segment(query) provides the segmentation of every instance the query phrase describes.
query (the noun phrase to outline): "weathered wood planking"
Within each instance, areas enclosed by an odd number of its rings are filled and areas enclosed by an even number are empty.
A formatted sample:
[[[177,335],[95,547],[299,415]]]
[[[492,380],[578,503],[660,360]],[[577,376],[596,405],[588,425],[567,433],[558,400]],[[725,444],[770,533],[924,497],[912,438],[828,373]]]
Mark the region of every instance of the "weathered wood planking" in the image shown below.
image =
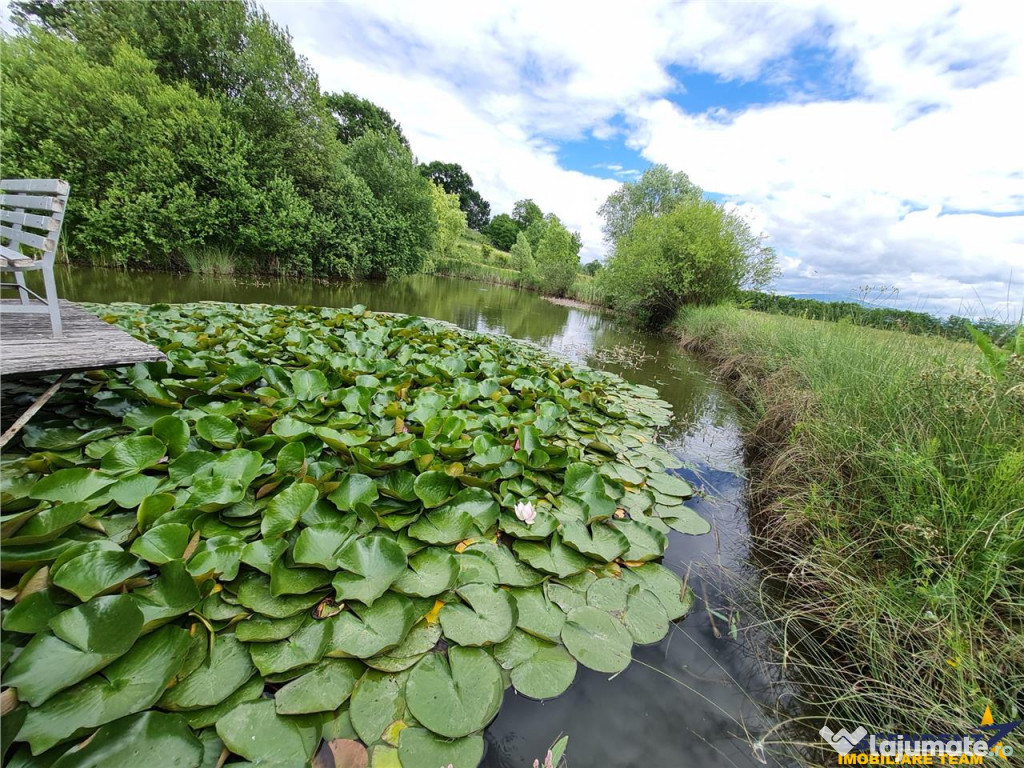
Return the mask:
[[[71,302],[61,300],[60,304],[64,334],[62,338],[53,338],[48,317],[40,314],[4,314],[0,320],[0,375],[4,376],[81,371],[124,366],[136,363],[164,360],[165,356],[157,349],[136,339],[121,329],[103,321]]]

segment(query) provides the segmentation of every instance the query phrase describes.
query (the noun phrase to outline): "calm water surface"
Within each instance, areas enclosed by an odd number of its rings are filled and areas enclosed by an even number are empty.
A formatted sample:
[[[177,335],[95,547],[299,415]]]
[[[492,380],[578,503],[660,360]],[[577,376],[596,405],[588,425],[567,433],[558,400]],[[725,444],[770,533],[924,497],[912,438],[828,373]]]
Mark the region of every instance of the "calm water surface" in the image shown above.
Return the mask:
[[[492,768],[528,767],[562,734],[569,734],[569,765],[611,768],[762,766],[750,746],[773,725],[763,713],[772,703],[772,686],[759,672],[749,646],[757,642],[742,629],[748,617],[740,616],[738,639],[731,638],[728,621],[711,617],[708,609],[727,615],[730,599],[721,585],[747,573],[748,538],[739,426],[731,400],[711,381],[706,368],[666,338],[638,334],[597,313],[556,305],[528,292],[498,286],[419,275],[386,284],[322,285],[299,281],[235,281],[199,276],[74,268],[58,275],[62,295],[72,300],[96,302],[129,301],[143,303],[209,301],[348,307],[360,303],[373,310],[421,315],[448,321],[470,330],[521,338],[578,362],[611,370],[634,382],[654,386],[673,407],[676,420],[660,434],[664,445],[687,464],[681,474],[702,491],[704,498],[689,503],[713,524],[713,532],[696,538],[672,532],[664,564],[689,580],[698,597],[697,608],[658,645],[634,649],[634,663],[614,679],[580,667],[575,684],[560,698],[540,704],[508,692],[500,714],[487,731],[488,750],[483,765]],[[625,351],[632,360],[624,366],[608,360]],[[770,765],[778,764],[770,754],[763,757]]]

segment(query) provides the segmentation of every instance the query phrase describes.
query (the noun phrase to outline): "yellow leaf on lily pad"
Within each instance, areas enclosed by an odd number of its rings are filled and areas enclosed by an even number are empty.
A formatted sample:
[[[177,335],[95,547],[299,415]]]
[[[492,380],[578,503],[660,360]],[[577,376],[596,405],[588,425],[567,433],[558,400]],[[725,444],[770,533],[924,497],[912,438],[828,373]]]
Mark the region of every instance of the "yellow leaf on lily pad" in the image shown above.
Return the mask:
[[[383,731],[382,736],[383,741],[393,746],[397,746],[399,737],[402,731],[408,727],[408,724],[401,720],[397,720],[393,722]]]
[[[441,609],[444,607],[445,603],[440,600],[436,600],[434,606],[425,616],[427,623],[432,624],[437,623]]]

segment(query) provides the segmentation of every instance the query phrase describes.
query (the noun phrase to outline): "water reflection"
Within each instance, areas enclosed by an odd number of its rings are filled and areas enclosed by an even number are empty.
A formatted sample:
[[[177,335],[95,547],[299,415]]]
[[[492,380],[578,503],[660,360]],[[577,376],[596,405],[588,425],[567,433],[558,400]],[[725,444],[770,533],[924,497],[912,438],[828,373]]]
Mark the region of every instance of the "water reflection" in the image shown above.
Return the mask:
[[[553,304],[531,293],[497,286],[418,275],[386,284],[325,285],[296,281],[231,281],[198,276],[76,269],[59,273],[61,295],[80,301],[190,302],[203,300],[335,306],[363,304],[373,309],[435,317],[475,331],[506,334],[598,368],[602,351],[633,344],[645,356],[634,365],[603,365],[632,381],[657,387],[674,409],[675,420],[661,435],[664,444],[687,464],[681,474],[709,496],[693,504],[715,526],[711,535],[695,537],[672,533],[664,564],[686,578],[698,595],[698,608],[657,645],[636,649],[632,666],[614,679],[583,669],[568,693],[544,704],[508,692],[498,718],[487,731],[488,752],[483,764],[490,768],[528,766],[561,734],[569,734],[571,765],[628,768],[656,766],[700,766],[704,768],[757,765],[750,743],[770,729],[761,706],[772,697],[770,686],[741,642],[730,637],[728,621],[714,620],[704,605],[717,610],[730,602],[721,595],[722,572],[742,575],[748,567],[748,541],[739,427],[730,399],[711,382],[706,369],[667,338],[633,333],[600,314]]]

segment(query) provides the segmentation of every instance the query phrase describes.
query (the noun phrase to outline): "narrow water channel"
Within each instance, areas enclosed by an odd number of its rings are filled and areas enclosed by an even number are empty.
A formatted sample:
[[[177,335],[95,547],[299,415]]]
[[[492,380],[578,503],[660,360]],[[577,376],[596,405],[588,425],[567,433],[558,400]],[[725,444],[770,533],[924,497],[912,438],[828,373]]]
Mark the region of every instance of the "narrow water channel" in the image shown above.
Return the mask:
[[[751,745],[772,728],[764,713],[771,702],[772,686],[758,671],[744,627],[750,617],[730,615],[737,621],[737,638],[730,633],[729,597],[720,586],[747,574],[748,534],[739,425],[731,400],[711,379],[706,368],[667,338],[638,334],[597,313],[554,304],[534,294],[505,287],[419,275],[389,283],[330,285],[281,280],[236,280],[196,276],[76,268],[59,273],[60,295],[78,301],[188,302],[209,300],[248,303],[339,306],[366,305],[369,309],[420,315],[448,321],[467,329],[521,338],[577,362],[614,371],[631,381],[656,387],[673,408],[676,420],[661,433],[663,444],[687,464],[682,475],[702,491],[703,498],[690,503],[714,525],[712,533],[698,538],[672,532],[664,563],[688,580],[698,596],[696,609],[658,645],[634,649],[634,663],[615,679],[581,668],[573,686],[558,699],[542,703],[522,698],[510,689],[499,715],[487,732],[488,749],[483,765],[492,768],[528,767],[562,734],[568,734],[570,765],[612,768],[685,767],[718,768],[762,765]],[[778,765],[770,750],[761,759]]]

